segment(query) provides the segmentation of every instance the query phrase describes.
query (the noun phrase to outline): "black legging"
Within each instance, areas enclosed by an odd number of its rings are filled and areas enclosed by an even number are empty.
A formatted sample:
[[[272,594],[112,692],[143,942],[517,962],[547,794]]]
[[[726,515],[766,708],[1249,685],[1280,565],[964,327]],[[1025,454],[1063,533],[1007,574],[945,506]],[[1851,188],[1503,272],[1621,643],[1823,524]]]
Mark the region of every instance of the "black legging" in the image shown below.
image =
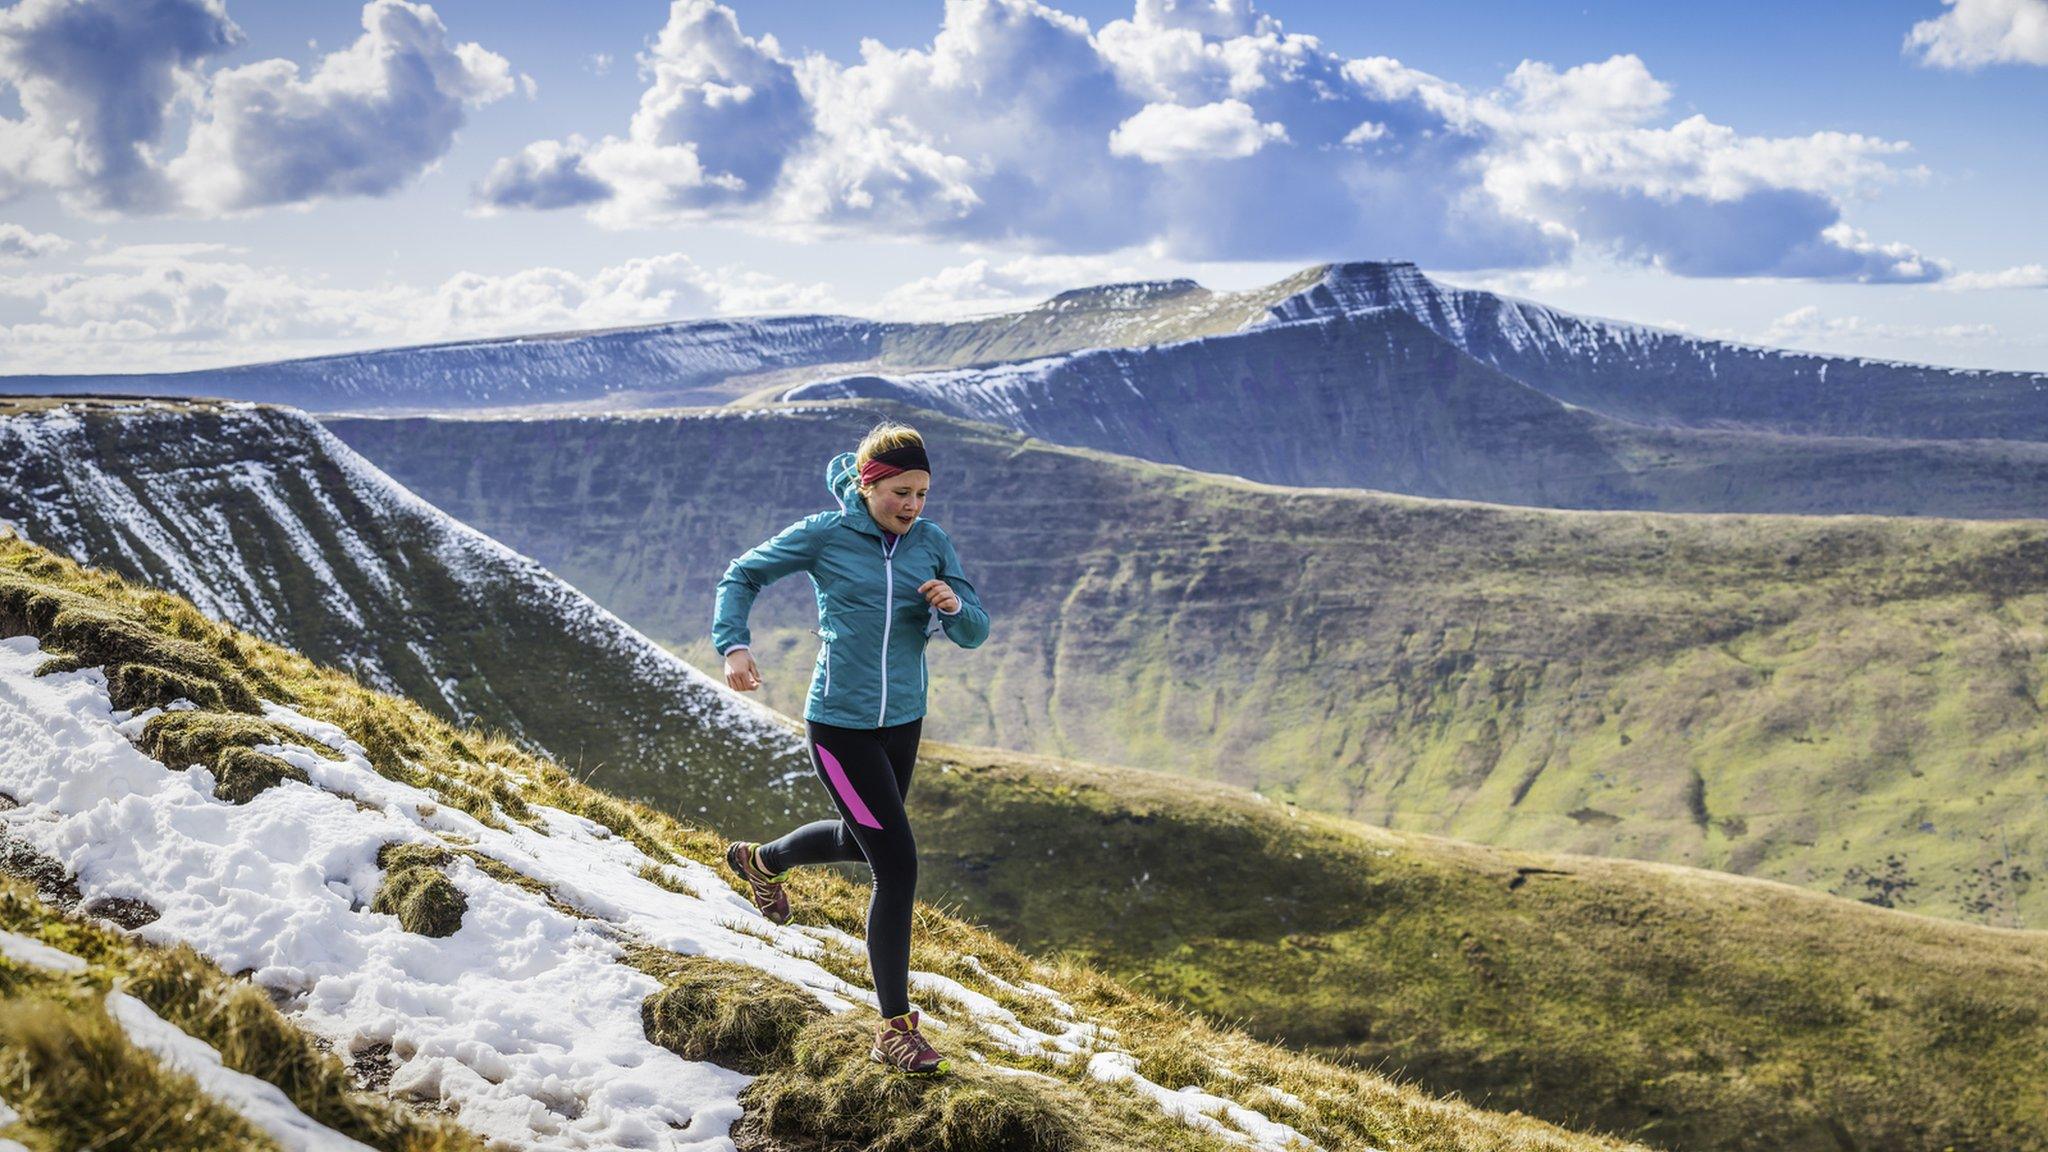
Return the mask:
[[[897,725],[873,729],[848,728],[806,720],[813,764],[840,812],[840,819],[810,822],[759,848],[761,864],[773,872],[804,865],[866,861],[873,872],[873,888],[867,921],[867,946],[879,1011],[888,1017],[909,1011],[907,988],[913,906],[917,877],[916,845],[904,808],[920,738],[921,718]]]

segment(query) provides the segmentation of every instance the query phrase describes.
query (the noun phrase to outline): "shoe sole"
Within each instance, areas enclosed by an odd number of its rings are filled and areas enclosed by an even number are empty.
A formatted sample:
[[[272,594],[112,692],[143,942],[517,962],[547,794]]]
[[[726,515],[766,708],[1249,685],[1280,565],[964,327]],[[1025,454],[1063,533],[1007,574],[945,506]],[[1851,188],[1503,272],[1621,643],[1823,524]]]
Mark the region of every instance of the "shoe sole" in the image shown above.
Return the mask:
[[[871,1048],[869,1057],[872,1061],[893,1068],[901,1074],[912,1076],[933,1076],[951,1073],[951,1058],[942,1058],[940,1062],[931,1069],[922,1070],[904,1069],[896,1066],[877,1048]]]

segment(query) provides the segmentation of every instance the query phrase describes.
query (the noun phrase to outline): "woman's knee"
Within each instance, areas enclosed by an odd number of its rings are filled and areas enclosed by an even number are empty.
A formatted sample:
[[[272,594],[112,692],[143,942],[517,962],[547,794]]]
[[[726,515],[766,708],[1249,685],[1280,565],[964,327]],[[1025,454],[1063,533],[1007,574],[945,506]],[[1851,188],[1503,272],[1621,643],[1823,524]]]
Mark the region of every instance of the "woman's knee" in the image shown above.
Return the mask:
[[[915,843],[906,836],[892,842],[888,850],[879,861],[870,861],[874,871],[875,882],[878,886],[907,892],[915,890],[918,878],[918,861]]]

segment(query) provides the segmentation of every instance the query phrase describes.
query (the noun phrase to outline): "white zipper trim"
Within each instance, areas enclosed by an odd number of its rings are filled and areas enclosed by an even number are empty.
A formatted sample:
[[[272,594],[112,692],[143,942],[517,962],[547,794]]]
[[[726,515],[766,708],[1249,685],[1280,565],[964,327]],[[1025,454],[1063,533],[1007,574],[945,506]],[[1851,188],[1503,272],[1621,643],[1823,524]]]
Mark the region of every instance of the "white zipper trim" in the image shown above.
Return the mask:
[[[893,545],[885,541],[883,545],[885,562],[885,611],[881,658],[881,704],[878,713],[877,727],[885,726],[887,699],[887,651],[893,607]]]
[[[830,692],[831,674],[830,646],[828,642],[825,649],[825,664],[824,695],[829,697]]]

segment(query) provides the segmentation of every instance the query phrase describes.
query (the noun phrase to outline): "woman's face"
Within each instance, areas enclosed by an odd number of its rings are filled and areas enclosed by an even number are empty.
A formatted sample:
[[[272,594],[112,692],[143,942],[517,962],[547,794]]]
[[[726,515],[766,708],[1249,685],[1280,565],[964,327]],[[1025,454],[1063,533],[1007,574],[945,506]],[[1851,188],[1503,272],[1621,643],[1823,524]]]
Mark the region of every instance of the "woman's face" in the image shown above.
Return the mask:
[[[868,491],[867,501],[869,512],[880,526],[901,535],[921,513],[929,490],[930,474],[923,470],[911,470],[886,477],[874,484]]]

